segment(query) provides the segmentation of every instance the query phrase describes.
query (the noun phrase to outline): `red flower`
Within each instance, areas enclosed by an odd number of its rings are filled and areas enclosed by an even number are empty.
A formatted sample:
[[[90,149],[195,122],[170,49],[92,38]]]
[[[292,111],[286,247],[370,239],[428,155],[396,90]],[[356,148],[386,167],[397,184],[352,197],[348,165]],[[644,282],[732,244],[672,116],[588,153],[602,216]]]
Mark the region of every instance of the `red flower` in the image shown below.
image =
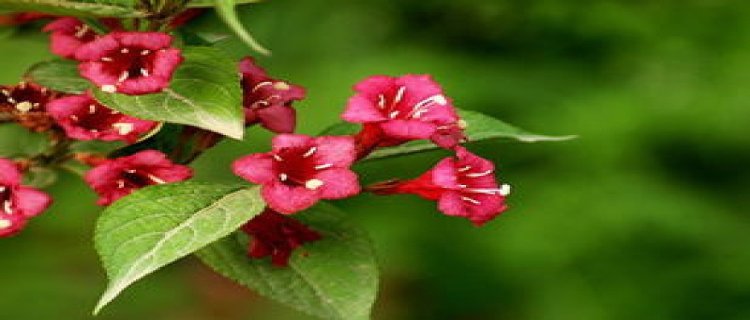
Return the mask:
[[[169,34],[154,32],[122,32],[116,31],[81,46],[76,52],[75,58],[82,62],[79,66],[80,74],[100,87],[103,91],[112,93],[116,92],[133,95],[137,95],[160,92],[168,86],[174,72],[182,62],[183,58],[179,49],[171,48],[172,38]]]
[[[340,199],[358,194],[360,190],[357,175],[349,169],[355,160],[354,141],[349,137],[322,137],[314,138],[302,135],[282,134],[275,137],[272,142],[273,148],[270,153],[253,154],[237,160],[233,163],[233,170],[235,174],[251,182],[263,185],[262,196],[271,208],[281,213],[290,214],[309,208],[321,199]]]
[[[175,164],[169,160],[165,154],[154,150],[145,150],[129,156],[113,159],[107,159],[102,161],[87,173],[83,179],[96,191],[99,196],[98,204],[106,206],[138,189],[148,186],[183,181],[192,177],[192,170],[186,166]]]
[[[342,118],[346,121],[365,124],[364,131],[377,131],[377,134],[368,133],[360,135],[378,139],[377,141],[364,142],[366,144],[378,144],[382,146],[393,146],[410,140],[431,139],[441,146],[450,148],[456,146],[463,138],[459,119],[449,99],[443,94],[442,89],[429,75],[406,75],[401,77],[375,76],[368,78],[354,86],[356,93],[349,101]]]
[[[270,256],[273,264],[280,267],[287,266],[292,252],[297,248],[306,243],[313,242],[321,239],[321,235],[317,232],[309,228],[300,222],[287,216],[278,213],[270,209],[266,210],[246,223],[241,230],[252,238],[248,248],[248,256],[252,258],[259,259]]]
[[[14,235],[20,231],[26,224],[29,219],[40,214],[51,204],[52,200],[47,194],[36,189],[21,185],[21,181],[22,177],[21,172],[16,164],[8,159],[0,158],[0,237],[6,237]]]
[[[51,33],[50,41],[51,45],[51,51],[55,54],[67,58],[74,59],[76,50],[84,44],[88,43],[96,39],[97,33],[87,25],[75,18],[66,17],[55,20],[44,27],[43,31]]]
[[[507,209],[504,198],[510,193],[510,186],[506,185],[498,186],[494,174],[495,168],[492,162],[474,155],[462,147],[456,147],[457,158],[447,158],[442,160],[432,169],[418,178],[403,182],[389,182],[371,187],[370,190],[378,194],[389,194],[408,193],[418,195],[426,199],[438,201],[439,210],[447,215],[467,218],[472,221],[475,225],[480,226],[497,216]]]
[[[140,136],[154,128],[157,122],[142,120],[122,114],[103,105],[94,100],[89,93],[80,95],[69,96],[51,101],[47,107],[50,114],[63,129],[70,138],[81,140],[125,141],[129,143],[135,143]]]
[[[293,101],[302,100],[305,96],[304,88],[271,78],[264,69],[257,65],[252,58],[247,57],[240,62],[239,67],[242,77],[242,85],[244,92],[244,107],[246,123],[251,124],[260,123],[264,128],[277,133],[289,133],[294,132],[296,124],[296,112],[291,106]]]
[[[20,124],[34,131],[40,132],[48,130],[54,123],[47,113],[46,108],[49,101],[55,98],[58,94],[38,85],[31,83],[22,82],[15,86],[0,86],[0,112],[11,114]]]

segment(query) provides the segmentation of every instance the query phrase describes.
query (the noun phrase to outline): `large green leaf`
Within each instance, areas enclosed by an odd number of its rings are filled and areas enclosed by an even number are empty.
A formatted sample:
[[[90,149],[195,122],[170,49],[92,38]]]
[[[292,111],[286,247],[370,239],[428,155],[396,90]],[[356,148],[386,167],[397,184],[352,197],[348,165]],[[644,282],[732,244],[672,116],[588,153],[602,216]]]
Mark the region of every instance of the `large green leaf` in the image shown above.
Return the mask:
[[[218,15],[233,32],[246,44],[254,50],[264,55],[270,55],[270,51],[265,48],[253,38],[251,34],[244,28],[237,15],[235,6],[240,3],[236,0],[214,0],[216,9]]]
[[[463,110],[458,110],[460,117],[466,122],[467,126],[465,133],[469,141],[473,142],[496,139],[502,139],[530,143],[548,141],[561,141],[573,139],[576,136],[551,136],[535,134],[526,131],[484,114],[475,111]],[[440,148],[429,141],[423,140],[406,143],[398,146],[378,149],[365,159],[370,160],[404,155],[439,149]],[[357,133],[361,127],[360,125],[343,122],[334,125],[324,130],[320,135],[349,135]]]
[[[116,202],[106,210],[98,220],[95,235],[95,245],[109,279],[109,285],[95,309],[96,314],[131,284],[162,267],[194,252],[213,242],[230,234],[261,211],[265,206],[256,187],[246,188],[234,186],[186,182],[148,187],[138,191]]]
[[[50,61],[42,62],[33,66],[27,71],[26,76],[31,81],[53,90],[66,93],[79,94],[91,87],[91,83],[87,80],[81,77],[78,70],[78,64],[74,61],[57,59]]]
[[[244,132],[244,116],[242,110],[242,94],[240,88],[240,80],[235,61],[230,60],[219,50],[207,47],[188,47],[183,50],[185,61],[175,73],[169,88],[160,93],[136,96],[106,93],[100,90],[94,90],[95,97],[102,103],[123,113],[144,119],[184,124],[198,127],[241,140]]]
[[[216,271],[265,296],[312,315],[327,319],[340,319],[353,320],[368,319],[376,296],[378,284],[376,263],[371,243],[365,232],[346,219],[346,214],[329,205],[321,204],[313,208],[293,216],[323,235],[323,239],[297,249],[286,268],[273,267],[268,260],[251,260],[246,255],[247,249],[237,236],[231,236],[209,246],[197,253],[198,257]]]
[[[144,17],[149,14],[139,6],[139,1],[135,0],[0,0],[0,9],[19,11],[32,11],[64,16],[66,15],[77,16],[126,17]]]

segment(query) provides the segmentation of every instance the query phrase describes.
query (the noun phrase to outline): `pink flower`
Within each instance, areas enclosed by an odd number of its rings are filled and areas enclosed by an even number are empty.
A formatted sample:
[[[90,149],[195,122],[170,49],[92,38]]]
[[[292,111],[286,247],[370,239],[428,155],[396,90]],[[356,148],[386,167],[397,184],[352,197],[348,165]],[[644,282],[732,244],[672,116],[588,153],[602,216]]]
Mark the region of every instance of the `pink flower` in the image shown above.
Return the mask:
[[[306,243],[313,242],[321,239],[321,235],[300,222],[287,216],[278,213],[270,209],[266,210],[246,223],[241,230],[252,238],[248,248],[248,256],[252,258],[259,259],[270,256],[273,264],[280,267],[284,267],[288,265],[288,261],[293,251],[299,247]]]
[[[50,102],[47,107],[49,113],[64,130],[69,137],[74,139],[83,140],[124,141],[130,143],[136,142],[141,135],[153,129],[157,123],[128,116],[107,107],[97,102],[88,92],[81,95],[69,96],[57,99]]]
[[[14,162],[0,157],[0,237],[8,237],[16,234],[25,226],[27,221],[31,218],[38,215],[48,208],[53,200],[45,193],[33,188],[21,185],[22,175],[18,167]]]
[[[46,108],[48,102],[59,94],[33,83],[22,82],[15,86],[0,86],[0,112],[11,114],[22,125],[30,130],[39,132],[47,130],[54,125],[54,121],[48,116]]]
[[[353,87],[357,93],[350,99],[342,117],[345,121],[365,124],[364,130],[377,130],[379,135],[367,134],[381,139],[370,143],[378,143],[382,146],[393,146],[410,140],[431,139],[441,146],[450,147],[458,145],[463,137],[460,130],[449,134],[440,131],[450,130],[454,128],[463,129],[451,101],[444,95],[441,87],[428,75],[407,75],[400,77],[378,76],[369,77]],[[452,139],[445,138],[456,137]]]
[[[180,50],[171,47],[172,37],[168,34],[156,32],[122,32],[116,31],[81,46],[76,52],[75,58],[80,61],[79,70],[82,76],[90,80],[104,91],[112,93],[116,92],[133,95],[153,93],[159,92],[168,87],[174,72],[183,60]]]
[[[102,161],[87,173],[84,178],[100,197],[97,203],[104,206],[108,205],[138,189],[148,186],[183,181],[192,177],[192,169],[186,166],[175,164],[163,153],[155,150],[145,150],[129,156],[113,159],[107,159]]]
[[[275,137],[272,142],[273,147],[270,153],[253,154],[237,160],[233,163],[233,170],[235,174],[251,182],[263,185],[262,196],[271,208],[281,213],[290,214],[309,208],[321,199],[340,199],[358,194],[360,190],[357,175],[349,169],[355,160],[354,141],[351,137],[322,137],[314,138],[302,135],[282,134]]]
[[[304,88],[271,78],[264,69],[257,65],[252,58],[246,57],[240,62],[239,67],[242,77],[242,86],[244,93],[244,107],[246,123],[251,124],[259,123],[265,128],[276,133],[293,133],[296,125],[296,112],[291,106],[293,101],[302,100],[305,96]]]
[[[510,186],[506,185],[498,186],[494,173],[495,168],[492,162],[474,155],[462,147],[456,147],[457,158],[447,158],[442,160],[432,169],[418,178],[403,182],[388,182],[367,188],[377,194],[389,194],[408,193],[418,195],[426,199],[438,201],[438,209],[447,215],[467,218],[477,226],[481,226],[506,210],[505,197],[510,193]]]
[[[84,44],[92,41],[96,39],[97,33],[87,25],[75,18],[66,17],[55,20],[44,27],[43,31],[51,33],[50,39],[51,43],[51,51],[55,54],[65,58],[74,59],[76,50]]]

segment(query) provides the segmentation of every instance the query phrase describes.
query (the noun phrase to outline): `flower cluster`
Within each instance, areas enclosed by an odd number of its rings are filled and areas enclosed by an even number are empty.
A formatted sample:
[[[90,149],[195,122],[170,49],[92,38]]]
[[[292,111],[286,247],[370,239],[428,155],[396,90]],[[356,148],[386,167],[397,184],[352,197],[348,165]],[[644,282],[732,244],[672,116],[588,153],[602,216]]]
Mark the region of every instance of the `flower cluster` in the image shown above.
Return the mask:
[[[237,64],[243,96],[242,106],[246,126],[259,125],[275,134],[270,151],[250,154],[233,161],[232,170],[236,175],[252,183],[261,185],[261,195],[267,205],[262,213],[246,223],[240,230],[250,237],[248,256],[257,259],[269,257],[274,265],[286,266],[294,250],[305,244],[320,240],[323,235],[295,219],[293,215],[312,207],[322,200],[345,199],[365,191],[380,195],[411,194],[437,202],[438,209],[446,215],[465,218],[480,227],[506,210],[505,198],[509,193],[509,186],[497,182],[495,166],[489,161],[469,152],[463,145],[467,140],[464,130],[467,125],[439,84],[429,75],[372,76],[353,86],[355,93],[348,101],[340,117],[345,121],[360,125],[361,131],[347,136],[309,136],[295,133],[297,117],[293,104],[305,98],[305,88],[272,76],[251,57],[246,57]],[[40,213],[49,205],[51,198],[40,191],[20,184],[23,170],[36,165],[55,166],[74,159],[92,167],[83,178],[99,196],[97,203],[105,207],[141,188],[191,179],[193,172],[176,153],[197,154],[219,142],[219,135],[184,125],[175,150],[152,150],[138,145],[124,153],[97,154],[77,153],[66,147],[75,141],[117,141],[131,146],[162,128],[158,122],[135,118],[97,101],[92,91],[70,94],[53,91],[26,80],[15,86],[0,86],[0,120],[17,122],[33,131],[50,133],[54,150],[19,164],[0,158],[0,237],[16,234],[30,218]],[[90,25],[75,17],[57,17],[42,29],[50,35],[50,51],[63,58],[76,61],[81,77],[103,92],[124,95],[146,95],[169,91],[170,82],[185,58],[170,33],[144,30],[167,30],[178,27],[203,11],[187,10],[165,20],[160,28],[139,25],[138,21],[101,19]],[[426,172],[411,180],[390,180],[363,187],[353,166],[380,148],[393,147],[415,140],[425,140],[453,153]],[[54,18],[47,15],[13,16],[11,23]]]

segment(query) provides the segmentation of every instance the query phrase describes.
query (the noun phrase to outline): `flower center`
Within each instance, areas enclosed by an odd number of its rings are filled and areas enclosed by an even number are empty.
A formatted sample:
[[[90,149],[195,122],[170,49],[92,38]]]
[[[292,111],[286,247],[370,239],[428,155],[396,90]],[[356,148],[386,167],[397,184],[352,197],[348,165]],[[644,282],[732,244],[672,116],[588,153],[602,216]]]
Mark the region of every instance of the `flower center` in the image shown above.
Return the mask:
[[[313,146],[308,148],[293,148],[283,149],[274,155],[275,170],[278,174],[279,180],[284,183],[291,186],[303,186],[310,190],[316,190],[323,186],[324,182],[316,177],[318,172],[332,167],[332,164],[319,164],[316,158],[317,148]]]
[[[377,104],[382,114],[391,119],[399,119],[404,120],[419,119],[433,107],[437,105],[447,105],[448,103],[447,99],[441,94],[434,95],[424,99],[412,105],[405,103],[405,98],[408,93],[406,86],[400,86],[396,91],[389,94],[382,94],[378,95],[378,100]]]
[[[11,191],[9,187],[5,186],[0,186],[0,206],[1,204],[0,211],[3,212],[9,215],[14,213],[12,197]]]
[[[48,90],[45,88],[39,87],[22,82],[16,87],[0,89],[0,104],[7,104],[13,107],[18,112],[25,113],[36,110],[41,109],[42,106],[48,102],[49,98]]]
[[[167,183],[162,179],[158,177],[153,174],[146,172],[142,170],[134,169],[130,169],[122,172],[120,179],[116,180],[116,187],[119,189],[134,189],[139,188],[150,185],[163,184]]]
[[[111,52],[100,60],[105,63],[104,71],[117,78],[118,84],[128,80],[151,76],[151,72],[154,67],[155,54],[152,50],[134,47],[124,47]]]
[[[491,169],[482,171],[475,170],[470,164],[457,169],[458,173],[458,184],[461,189],[462,196],[461,199],[468,204],[475,205],[482,205],[481,196],[506,196],[510,194],[510,185],[503,184],[499,189],[493,179],[479,179],[493,174],[494,170]]]
[[[258,109],[264,108],[283,101],[282,95],[277,94],[281,91],[286,91],[292,89],[286,82],[280,81],[272,82],[274,81],[263,81],[254,85],[250,90],[250,94],[245,97],[244,105],[249,108]],[[242,79],[246,81],[250,79]]]
[[[77,114],[70,116],[70,119],[75,122],[79,126],[85,128],[93,132],[97,132],[109,130],[114,128],[119,133],[123,134],[122,132],[127,131],[126,134],[133,130],[126,130],[120,127],[124,124],[118,122],[123,116],[118,112],[105,107],[96,103],[93,103]]]

